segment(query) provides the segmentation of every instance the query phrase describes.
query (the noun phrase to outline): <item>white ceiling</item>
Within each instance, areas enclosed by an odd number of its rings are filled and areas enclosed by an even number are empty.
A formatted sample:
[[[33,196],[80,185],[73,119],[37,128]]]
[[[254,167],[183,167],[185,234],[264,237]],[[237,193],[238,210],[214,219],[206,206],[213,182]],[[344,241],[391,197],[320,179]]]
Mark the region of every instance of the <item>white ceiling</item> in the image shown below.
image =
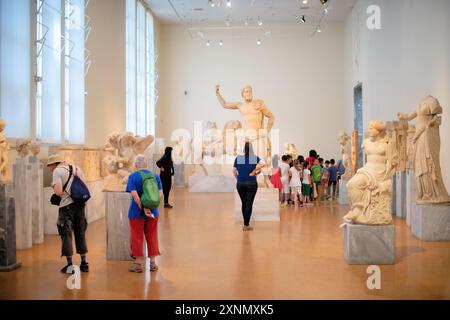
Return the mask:
[[[231,7],[226,6],[226,0],[212,0],[217,6],[211,7],[207,0],[145,0],[159,21],[164,24],[213,24],[222,23],[228,26],[243,26],[248,19],[248,25],[256,25],[259,17],[263,23],[270,23],[274,22],[281,23],[297,22],[302,15],[306,16],[307,23],[317,23],[323,19],[323,21],[343,21],[354,5],[358,0],[328,0],[328,13],[324,14],[323,6],[319,0],[309,0],[306,5],[302,4],[302,0],[231,0]]]

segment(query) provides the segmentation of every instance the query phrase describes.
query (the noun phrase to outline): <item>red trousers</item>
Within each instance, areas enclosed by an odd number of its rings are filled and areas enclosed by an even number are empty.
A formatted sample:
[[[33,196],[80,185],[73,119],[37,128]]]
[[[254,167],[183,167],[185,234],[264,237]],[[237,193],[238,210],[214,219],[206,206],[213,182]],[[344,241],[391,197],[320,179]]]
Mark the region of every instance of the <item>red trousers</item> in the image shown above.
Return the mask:
[[[159,252],[158,239],[157,228],[158,218],[156,219],[149,218],[147,222],[144,218],[138,218],[134,219],[129,219],[131,242],[130,240],[131,245],[132,257],[143,257],[143,239],[145,234],[147,244],[148,256],[156,256],[160,254]]]

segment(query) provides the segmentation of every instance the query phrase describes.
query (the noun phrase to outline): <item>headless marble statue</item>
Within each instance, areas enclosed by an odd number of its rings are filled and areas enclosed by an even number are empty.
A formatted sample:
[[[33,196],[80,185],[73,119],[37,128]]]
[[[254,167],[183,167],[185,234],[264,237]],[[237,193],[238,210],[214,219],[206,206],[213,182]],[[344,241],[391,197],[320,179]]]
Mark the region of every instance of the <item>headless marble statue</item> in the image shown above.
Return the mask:
[[[446,203],[450,202],[450,197],[443,182],[440,164],[440,140],[439,127],[442,121],[441,117],[443,110],[437,99],[431,96],[426,96],[416,107],[411,114],[398,113],[398,119],[410,121],[416,118],[416,128],[414,136],[412,140],[414,147],[413,166],[416,177],[417,197],[417,203],[422,204],[431,204]]]
[[[344,131],[340,131],[339,136],[340,149],[342,156],[342,161],[344,165],[345,169],[345,173],[343,174],[341,178],[346,181],[348,181],[352,176],[352,170],[351,149],[351,140],[349,136]]]

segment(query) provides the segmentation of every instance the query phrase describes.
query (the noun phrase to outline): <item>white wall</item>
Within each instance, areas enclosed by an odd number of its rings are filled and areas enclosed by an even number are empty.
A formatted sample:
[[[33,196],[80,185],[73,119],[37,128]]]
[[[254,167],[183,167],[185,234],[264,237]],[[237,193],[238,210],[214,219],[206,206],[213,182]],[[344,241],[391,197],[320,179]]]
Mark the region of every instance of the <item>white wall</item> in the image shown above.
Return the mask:
[[[91,17],[92,30],[85,47],[90,50],[92,63],[86,78],[86,90],[88,94],[86,98],[86,146],[99,147],[105,144],[107,135],[117,131],[125,131],[126,100],[125,45],[125,20],[126,16],[125,5],[125,0],[96,0],[90,2],[86,13]]]
[[[450,31],[450,1],[446,0],[425,1],[421,0],[359,0],[345,24],[345,121],[346,129],[350,131],[353,127],[353,88],[359,80],[363,83],[363,115],[365,129],[369,120],[376,118],[387,121],[396,119],[396,112],[410,112],[428,93],[438,98],[444,109],[441,131],[441,159],[444,181],[450,188],[450,169],[447,165],[450,161]],[[382,29],[371,31],[366,26],[367,15],[366,8],[373,4],[380,5]]]
[[[215,96],[215,85],[220,84],[224,99],[231,101],[242,100],[240,93],[241,87],[246,84],[252,84],[255,98],[263,99],[276,117],[274,128],[280,129],[280,143],[295,143],[299,152],[305,154],[313,147],[326,157],[338,157],[337,136],[343,121],[344,78],[343,63],[344,58],[343,23],[324,24],[322,33],[311,37],[311,26],[285,25],[272,26],[272,37],[263,37],[261,46],[256,46],[256,38],[241,36],[236,32],[235,37],[207,32],[213,43],[209,48],[200,39],[191,39],[185,27],[166,25],[161,26],[159,125],[158,134],[166,139],[166,143],[170,144],[169,138],[174,129],[185,128],[193,132],[194,120],[216,121],[221,129],[227,120],[241,119],[239,111],[222,109]],[[220,47],[216,44],[223,35],[224,46]]]

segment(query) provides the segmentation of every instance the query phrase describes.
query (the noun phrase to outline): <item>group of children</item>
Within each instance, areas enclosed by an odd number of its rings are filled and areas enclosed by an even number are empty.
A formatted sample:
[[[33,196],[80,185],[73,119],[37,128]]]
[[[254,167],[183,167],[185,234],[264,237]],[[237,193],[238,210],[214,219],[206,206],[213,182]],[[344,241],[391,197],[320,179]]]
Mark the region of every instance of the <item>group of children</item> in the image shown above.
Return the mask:
[[[324,161],[322,157],[321,159],[314,150],[311,150],[309,158],[304,159],[303,155],[294,160],[289,154],[281,157],[282,162],[278,165],[274,166],[273,173],[271,177],[271,181],[274,187],[279,189],[280,199],[281,206],[304,206],[305,204],[314,202],[319,206],[321,201],[335,198],[338,191],[338,181],[339,177],[345,170],[341,163],[337,164],[334,159]]]

